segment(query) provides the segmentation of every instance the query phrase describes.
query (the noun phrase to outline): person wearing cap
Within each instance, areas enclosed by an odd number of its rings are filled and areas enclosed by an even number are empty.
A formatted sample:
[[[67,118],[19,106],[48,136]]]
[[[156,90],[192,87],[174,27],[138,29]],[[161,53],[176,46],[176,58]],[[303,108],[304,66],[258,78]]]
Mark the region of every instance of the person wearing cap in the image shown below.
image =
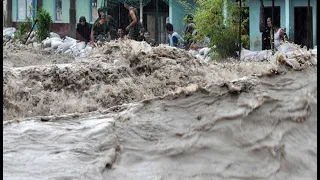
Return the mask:
[[[185,32],[184,39],[184,46],[187,51],[189,49],[192,42],[193,42],[192,40],[196,34],[198,32],[195,29],[195,25],[193,21],[193,16],[190,14],[189,13],[186,17],[186,21],[187,25]]]
[[[101,8],[98,9],[99,17],[95,22],[93,25],[91,32],[91,43],[93,47],[94,45],[94,41],[97,40],[105,40],[109,41],[111,40],[110,31],[110,27],[108,23],[108,17],[104,15],[105,10]]]
[[[77,38],[78,40],[86,42],[86,43],[90,41],[91,26],[87,21],[86,23],[86,18],[83,16],[82,15],[79,19],[79,23],[77,24],[77,28],[76,30],[77,34]]]
[[[106,13],[106,19],[108,23],[107,23],[110,29],[110,35],[112,40],[116,39],[117,37],[117,30],[115,29],[117,29],[116,25],[117,27],[116,23],[117,24],[113,17],[111,15],[107,15]],[[95,22],[99,21],[103,15],[104,17],[105,15],[105,13],[103,13],[107,10],[103,8],[99,8],[98,11],[98,17],[96,21]]]
[[[124,7],[129,11],[129,20],[130,24],[125,28],[126,32],[128,32],[128,34],[129,38],[137,41],[140,34],[141,25],[139,21],[138,23],[137,16],[137,9],[128,5],[127,3],[124,3]]]

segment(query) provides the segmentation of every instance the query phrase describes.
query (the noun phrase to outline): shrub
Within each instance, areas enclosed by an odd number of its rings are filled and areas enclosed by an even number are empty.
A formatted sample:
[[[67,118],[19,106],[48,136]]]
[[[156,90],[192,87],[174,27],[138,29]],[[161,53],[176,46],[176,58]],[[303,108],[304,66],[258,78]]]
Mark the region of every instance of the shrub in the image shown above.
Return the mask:
[[[37,29],[36,38],[40,41],[42,41],[47,38],[50,34],[51,25],[53,22],[52,18],[51,17],[49,12],[41,7],[37,12],[36,17],[35,15],[35,20],[37,25]]]
[[[202,37],[205,35],[211,39],[210,47],[216,46],[213,48],[214,54],[218,55],[220,58],[224,58],[232,56],[234,57],[237,56],[236,52],[240,48],[238,47],[239,35],[239,17],[241,12],[239,8],[239,4],[228,0],[225,4],[224,0],[198,0],[199,7],[196,11],[194,15],[194,19],[198,32],[198,36]],[[241,36],[242,44],[247,46],[250,42],[247,34]],[[244,23],[248,20],[243,18],[241,28],[244,29]],[[223,10],[226,6],[227,14],[225,18]]]
[[[31,18],[29,17],[27,17],[25,22],[23,22],[19,23],[17,31],[14,34],[14,38],[12,39],[17,40],[22,40],[22,41],[26,39],[29,31],[30,31],[32,25]]]

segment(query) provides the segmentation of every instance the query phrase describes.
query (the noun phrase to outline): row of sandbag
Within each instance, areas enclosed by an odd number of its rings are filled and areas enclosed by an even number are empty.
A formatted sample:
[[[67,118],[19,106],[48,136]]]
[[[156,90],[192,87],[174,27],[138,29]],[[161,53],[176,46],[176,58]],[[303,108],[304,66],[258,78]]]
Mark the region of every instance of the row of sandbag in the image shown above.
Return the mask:
[[[9,40],[14,38],[14,34],[17,30],[17,29],[13,27],[8,27],[10,28],[4,28],[3,31],[3,39],[5,40]],[[34,32],[33,30],[30,34],[26,44],[28,44],[33,43],[37,41],[35,36],[36,34],[35,30]],[[30,33],[28,32],[27,32],[28,34]]]
[[[300,56],[304,56],[312,58],[316,58],[317,54],[317,46],[314,47],[314,49],[309,49],[308,51],[306,47],[302,48],[298,45],[293,43],[286,42],[288,43],[284,43],[279,46],[278,51],[286,55],[288,58]],[[272,54],[272,50],[252,51],[248,50],[243,48],[241,51],[241,61],[270,61],[271,57],[273,56]]]
[[[13,38],[14,36],[15,31],[16,33],[16,28],[12,27],[8,27],[10,28],[4,28],[3,31],[3,37],[6,38]]]
[[[189,50],[189,53],[193,56],[201,60],[201,61],[208,62],[212,60],[211,55],[212,51],[211,53],[211,48],[205,47],[206,48],[202,48],[198,50]]]
[[[59,52],[60,53],[64,53],[69,54],[75,56],[82,56],[86,54],[88,52],[92,50],[92,47],[84,42],[77,42],[77,40],[73,38],[66,36],[66,38],[62,39],[61,39],[59,35],[55,33],[50,33],[50,37],[48,37],[44,40],[42,42],[44,48]]]

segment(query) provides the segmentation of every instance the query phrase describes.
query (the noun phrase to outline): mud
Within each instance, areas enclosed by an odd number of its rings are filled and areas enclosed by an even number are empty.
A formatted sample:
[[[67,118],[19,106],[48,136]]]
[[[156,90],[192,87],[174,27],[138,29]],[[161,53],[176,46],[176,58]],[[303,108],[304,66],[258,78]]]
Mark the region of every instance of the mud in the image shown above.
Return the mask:
[[[23,67],[27,66],[38,65],[59,64],[70,63],[74,61],[75,59],[74,57],[59,53],[55,53],[49,50],[44,49],[39,47],[40,48],[35,48],[32,46],[27,46],[22,44],[14,43],[8,43],[7,45],[3,46],[3,68]]]
[[[277,59],[272,62],[241,62],[205,63],[182,50],[163,46],[152,48],[144,44],[128,41],[116,43],[111,43],[101,48],[96,48],[89,57],[79,58],[68,64],[22,67],[9,67],[4,69],[4,120],[4,179],[232,179],[315,179],[317,175],[317,110],[317,67],[305,61],[294,64],[305,64],[296,70],[292,65]]]
[[[275,67],[269,63],[227,63],[213,64],[205,63],[195,58],[183,50],[162,46],[151,48],[148,44],[127,41],[107,45],[102,48],[98,48],[86,58],[78,58],[71,63],[67,64],[51,64],[54,62],[65,62],[67,57],[60,58],[60,55],[52,54],[38,57],[41,61],[37,61],[33,56],[27,55],[21,56],[25,53],[33,54],[32,52],[20,50],[19,54],[9,54],[6,61],[11,61],[18,65],[28,63],[34,66],[18,67],[5,67],[3,73],[4,77],[3,81],[4,99],[4,115],[5,119],[30,117],[40,115],[58,115],[62,113],[72,113],[77,112],[81,113],[94,111],[126,103],[135,102],[145,99],[161,96],[175,92],[178,88],[185,87],[191,84],[196,84],[201,87],[206,87],[212,84],[218,84],[245,76],[249,76],[253,74],[260,75],[272,74],[271,70]],[[16,60],[17,55],[24,57],[18,63]],[[47,65],[35,65],[41,63]],[[134,49],[131,47],[138,47]]]

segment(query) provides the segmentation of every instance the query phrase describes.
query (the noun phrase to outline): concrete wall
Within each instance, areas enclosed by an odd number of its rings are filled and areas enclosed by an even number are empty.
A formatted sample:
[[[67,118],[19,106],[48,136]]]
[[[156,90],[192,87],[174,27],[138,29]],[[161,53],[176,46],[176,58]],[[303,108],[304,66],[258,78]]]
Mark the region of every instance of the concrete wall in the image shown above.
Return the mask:
[[[15,22],[17,21],[17,13],[16,9],[17,5],[17,1],[16,0],[12,0],[12,21]]]
[[[68,23],[69,21],[69,13],[70,1],[68,0],[62,0],[62,20],[60,21],[56,20],[56,0],[43,0],[43,8],[45,8],[51,15],[54,22],[61,23]]]
[[[175,31],[181,35],[184,35],[184,32],[186,28],[186,22],[183,20],[186,14],[193,13],[192,10],[194,11],[195,9],[195,4],[190,0],[184,0],[184,2],[186,2],[190,4],[193,8],[191,11],[182,6],[177,0],[169,0],[169,21],[172,25],[173,23],[174,31]]]
[[[280,25],[282,28],[286,27],[288,35],[292,40],[294,36],[294,7],[301,6],[307,7],[307,0],[275,0],[275,6],[280,6]],[[261,34],[259,30],[260,3],[260,1],[254,0],[249,0],[249,1],[246,6],[249,6],[250,22],[250,50],[257,51],[262,49]],[[310,0],[310,6],[312,7],[313,15],[313,44],[315,47],[316,43],[316,39],[317,35],[316,30],[316,15],[317,11],[316,4],[316,0]],[[272,5],[272,1],[270,0],[264,0],[264,6],[267,7],[271,7]]]
[[[6,10],[7,6],[6,8],[7,4],[7,0],[4,0],[3,3],[3,27],[6,27],[7,21],[6,23],[7,12],[7,8]]]
[[[90,0],[76,0],[76,19],[78,23],[80,17],[82,16],[86,16],[85,17],[88,23],[89,21],[90,23],[90,11],[91,7],[90,3],[91,4]]]
[[[69,14],[70,0],[62,0],[62,20],[57,22],[56,17],[56,10],[55,3],[56,5],[56,0],[43,0],[43,8],[45,8],[51,15],[55,23],[69,23]],[[79,20],[80,16],[85,16],[88,22],[91,18],[91,0],[76,0],[76,17],[77,21]],[[12,15],[12,19],[15,23],[17,20],[17,0],[12,0],[12,10],[13,8]],[[97,3],[98,9],[101,5],[102,0],[97,0]]]

